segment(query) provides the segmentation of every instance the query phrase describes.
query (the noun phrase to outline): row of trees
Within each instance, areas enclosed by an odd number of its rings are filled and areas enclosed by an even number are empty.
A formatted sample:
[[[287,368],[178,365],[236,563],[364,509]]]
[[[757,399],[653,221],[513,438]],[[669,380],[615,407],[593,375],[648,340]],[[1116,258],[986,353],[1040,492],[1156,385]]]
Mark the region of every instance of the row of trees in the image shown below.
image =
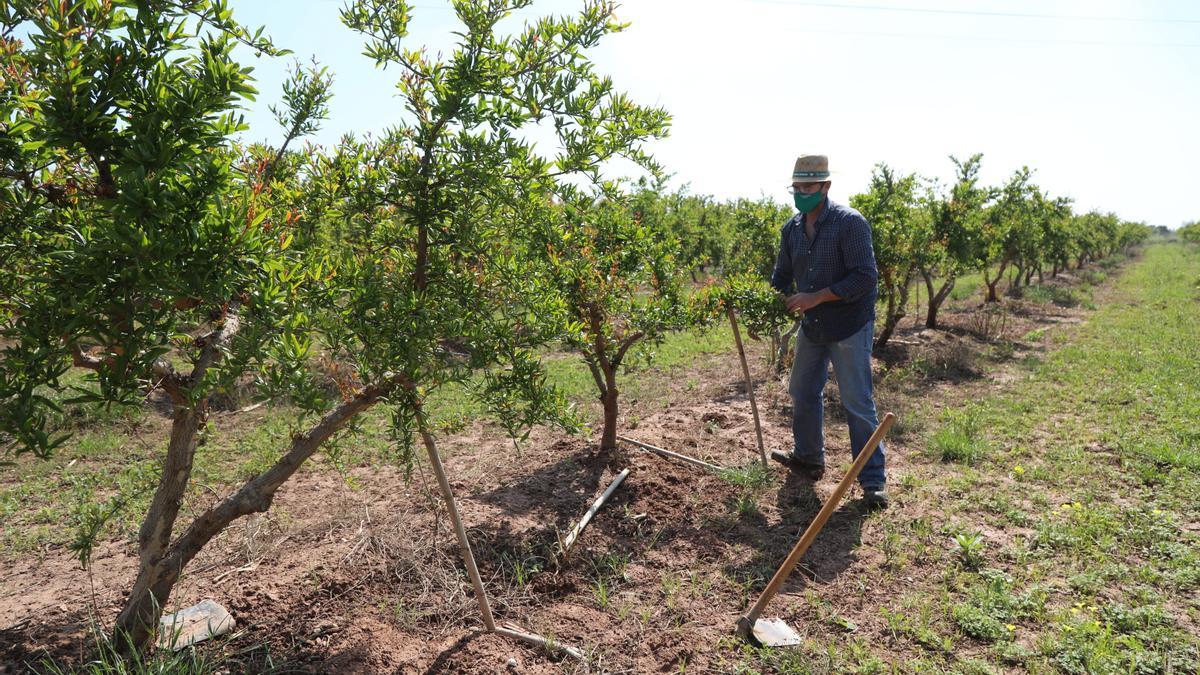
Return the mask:
[[[1017,170],[1001,186],[984,186],[978,178],[983,155],[977,154],[963,160],[951,156],[956,178],[947,188],[913,174],[898,175],[884,163],[875,167],[868,192],[851,197],[850,202],[871,222],[880,276],[880,298],[886,307],[875,347],[884,346],[906,311],[909,290],[919,276],[924,285],[927,299],[926,327],[938,327],[938,313],[959,278],[970,271],[982,274],[985,302],[1000,302],[998,285],[1008,272],[1010,292],[1030,284],[1035,276],[1039,280],[1125,250],[1145,240],[1153,230],[1144,224],[1121,221],[1115,214],[1094,212],[1074,214],[1068,197],[1052,197],[1034,183],[1028,166]]]
[[[1010,292],[1049,276],[1095,261],[1143,241],[1153,230],[1142,224],[1121,221],[1114,213],[1073,213],[1070,199],[1051,196],[1034,183],[1032,170],[1023,166],[999,186],[987,186],[980,181],[981,154],[962,159],[951,157],[955,172],[954,182],[946,186],[913,173],[901,174],[882,162],[874,168],[867,191],[851,196],[849,201],[871,224],[878,268],[882,320],[877,331],[876,348],[885,345],[908,310],[913,289],[923,284],[927,301],[925,323],[928,328],[937,328],[939,312],[960,278],[969,273],[980,273],[985,302],[1000,302],[999,284],[1008,276]],[[681,240],[680,258],[693,274],[704,272],[726,278],[749,272],[768,277],[778,249],[780,227],[795,212],[769,200],[720,202],[710,197],[646,190],[639,195],[639,207],[657,221],[659,229]]]
[[[262,34],[237,23],[223,0],[90,0],[54,4],[19,0],[0,4],[0,267],[0,439],[13,452],[47,456],[68,437],[53,421],[64,405],[141,405],[151,396],[171,402],[171,428],[161,453],[160,478],[138,535],[138,572],[115,626],[119,645],[130,653],[147,647],[181,572],[210,540],[239,517],[268,509],[277,490],[319,450],[356,431],[356,419],[370,408],[386,408],[399,460],[408,462],[421,446],[442,478],[436,443],[441,426],[426,406],[430,396],[446,384],[463,385],[516,437],[538,422],[577,428],[578,416],[545,379],[538,352],[548,345],[567,346],[587,364],[604,411],[601,449],[615,451],[621,371],[671,331],[739,311],[752,333],[777,335],[791,319],[764,280],[774,263],[780,227],[793,211],[767,199],[726,202],[662,189],[662,172],[644,145],[665,135],[669,119],[662,109],[637,105],[594,70],[585,53],[607,34],[621,30],[609,2],[589,2],[578,14],[531,21],[515,32],[496,26],[533,0],[453,1],[461,28],[456,49],[437,59],[406,44],[412,6],[402,0],[354,0],[341,12],[344,23],[363,35],[368,56],[397,74],[401,108],[378,139],[345,138],[333,148],[295,147],[328,116],[331,76],[319,66],[296,67],[275,110],[280,127],[278,145],[238,145],[242,106],[256,94],[250,72],[233,57],[236,44],[276,57],[286,54]],[[886,316],[882,342],[902,316],[910,287],[921,276],[931,296],[929,324],[960,273],[977,267],[996,280],[1011,266],[1023,277],[1086,262],[1135,241],[1138,230],[1098,213],[1072,217],[1066,203],[1043,195],[1022,171],[1000,190],[978,185],[979,156],[957,163],[958,181],[944,193],[880,165],[868,192],[851,200],[874,224]],[[295,432],[267,469],[181,523],[200,431],[210,427],[211,398],[252,378],[262,398],[292,403]],[[635,185],[604,173],[615,157],[631,161],[651,177]],[[535,127],[556,130],[556,148],[533,145],[524,133]],[[715,274],[719,281],[688,299],[687,278]],[[87,561],[91,540],[76,544]],[[460,529],[467,566],[474,564]]]

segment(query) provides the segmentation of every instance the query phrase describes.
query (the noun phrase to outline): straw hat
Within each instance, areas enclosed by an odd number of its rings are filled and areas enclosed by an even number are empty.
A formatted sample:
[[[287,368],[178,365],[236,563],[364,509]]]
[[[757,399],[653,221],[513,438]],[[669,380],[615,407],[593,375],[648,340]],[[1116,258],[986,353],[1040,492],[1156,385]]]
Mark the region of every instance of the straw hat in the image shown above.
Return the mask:
[[[830,180],[830,173],[828,163],[828,157],[824,155],[802,155],[796,160],[791,180],[792,183],[800,183],[821,182]]]

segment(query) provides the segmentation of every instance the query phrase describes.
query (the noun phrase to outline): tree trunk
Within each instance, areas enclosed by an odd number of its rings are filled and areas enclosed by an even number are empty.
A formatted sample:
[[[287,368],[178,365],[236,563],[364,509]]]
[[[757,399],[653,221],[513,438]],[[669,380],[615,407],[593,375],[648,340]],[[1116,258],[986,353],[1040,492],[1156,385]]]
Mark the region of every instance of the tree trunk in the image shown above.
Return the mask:
[[[601,442],[601,450],[607,453],[617,450],[618,391],[616,386],[615,369],[611,369],[605,372],[606,386],[601,399],[604,411],[604,423]]]
[[[175,567],[167,557],[174,526],[190,477],[197,440],[197,432],[204,415],[205,401],[194,407],[177,402],[175,406],[170,437],[159,483],[139,532],[139,554],[138,573],[133,587],[117,619],[114,633],[119,654],[128,659],[139,653],[147,646],[157,630],[160,616],[181,570]]]
[[[928,306],[925,326],[930,329],[937,329],[937,317],[940,307],[949,296],[956,283],[956,274],[951,273],[936,292],[934,292],[932,275],[922,271],[927,288],[928,297],[927,302]]]
[[[918,285],[915,290],[914,305],[914,328],[919,324],[921,316],[920,309],[920,296],[921,287]]]
[[[995,280],[989,281],[985,281],[987,288],[987,294],[984,302],[1000,302],[996,289],[1001,278],[997,277]]]
[[[989,278],[987,266],[983,267],[983,273],[985,284],[987,288],[987,294],[985,298],[985,302],[999,302],[1000,300],[997,291],[998,284],[1002,280],[1009,261],[1006,260],[1001,262],[998,268],[994,279]]]
[[[877,336],[873,349],[876,352],[880,351],[886,344],[903,318],[907,315],[906,311],[912,274],[911,269],[908,274],[897,286],[889,296],[884,325]]]
[[[236,492],[198,516],[168,548],[170,532],[165,530],[163,516],[172,504],[168,499],[173,493],[180,467],[172,465],[172,448],[190,443],[190,453],[187,457],[189,473],[200,416],[196,411],[177,411],[162,480],[138,539],[153,545],[163,541],[162,549],[154,556],[143,543],[138,579],[117,620],[115,633],[121,655],[130,660],[147,647],[155,632],[162,611],[182,570],[209,541],[239,517],[268,510],[276,492],[322,444],[358,414],[372,406],[404,380],[399,376],[377,385],[368,386],[357,395],[328,413],[306,433],[295,435],[287,452],[268,469],[251,479]],[[175,515],[183,495],[181,488],[173,502]],[[161,497],[168,508],[155,514]],[[169,491],[164,491],[163,484],[169,484]]]

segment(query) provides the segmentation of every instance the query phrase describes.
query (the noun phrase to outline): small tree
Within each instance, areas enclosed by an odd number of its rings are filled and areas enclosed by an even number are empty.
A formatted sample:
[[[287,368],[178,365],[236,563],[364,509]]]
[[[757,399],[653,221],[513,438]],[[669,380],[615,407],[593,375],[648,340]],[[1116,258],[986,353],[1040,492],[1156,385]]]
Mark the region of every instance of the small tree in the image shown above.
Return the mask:
[[[572,316],[562,338],[568,346],[581,354],[594,379],[603,409],[602,451],[613,453],[617,447],[619,372],[633,358],[663,339],[668,331],[686,326],[686,313],[682,307],[680,270],[675,259],[676,241],[666,232],[656,232],[635,218],[617,193],[610,191],[608,197],[600,197],[564,185],[562,203],[556,218],[547,220],[534,241],[535,247],[545,252],[544,280],[570,309]]]
[[[1038,190],[1030,181],[1032,173],[1026,166],[1013,174],[1001,190],[994,204],[988,209],[981,231],[980,244],[976,251],[976,264],[983,275],[986,289],[985,302],[999,302],[997,287],[1007,268],[1018,259],[1023,246],[1031,246],[1030,240],[1040,239],[1040,234],[1033,211],[1033,194]]]
[[[948,195],[940,196],[930,193],[927,199],[931,223],[931,239],[918,267],[927,291],[927,310],[925,324],[927,328],[937,328],[938,311],[950,294],[960,274],[972,264],[979,238],[985,206],[993,197],[992,191],[980,185],[978,176],[983,154],[976,154],[963,161],[951,156],[956,168],[956,180]]]
[[[1043,266],[1048,263],[1051,267],[1051,277],[1057,277],[1061,270],[1068,269],[1074,254],[1074,239],[1071,227],[1072,219],[1069,206],[1070,202],[1066,199],[1056,200],[1056,205],[1060,203],[1064,210],[1055,213],[1051,213],[1042,219],[1042,241],[1044,245]],[[1039,280],[1041,274],[1039,268]]]
[[[851,196],[850,204],[862,213],[871,226],[880,283],[880,297],[886,304],[884,320],[876,338],[874,348],[877,352],[886,345],[900,321],[905,316],[911,284],[926,257],[932,235],[926,210],[919,207],[917,194],[918,178],[914,173],[899,177],[885,164],[881,163],[874,168],[868,193]]]
[[[1196,221],[1182,226],[1177,230],[1176,234],[1183,242],[1192,243],[1200,243],[1200,221]]]
[[[285,464],[254,478],[253,485],[202,513],[180,534],[175,526],[187,492],[199,431],[206,423],[209,397],[244,373],[273,370],[263,355],[285,349],[279,324],[303,325],[295,285],[317,281],[327,271],[319,265],[307,266],[288,248],[290,238],[263,190],[274,162],[247,162],[227,139],[241,127],[236,106],[254,93],[249,76],[229,55],[238,41],[275,54],[272,44],[233,22],[222,2],[22,3],[4,6],[5,47],[23,76],[12,81],[17,96],[5,97],[4,199],[23,214],[3,235],[16,273],[4,289],[6,305],[16,308],[2,328],[7,343],[0,366],[0,429],[22,450],[45,456],[67,439],[53,434],[46,412],[59,406],[45,394],[69,389],[62,376],[73,366],[91,371],[91,386],[76,389],[68,404],[136,405],[154,392],[164,392],[172,406],[172,422],[158,485],[140,528],[138,575],[117,620],[118,646],[126,652],[145,647],[157,626],[158,616],[184,566],[236,515],[266,508],[275,489],[295,468]],[[291,122],[275,161],[291,140],[314,129],[325,111],[327,78],[319,71],[301,71],[291,82],[299,88],[279,114]],[[314,428],[300,444],[321,443],[341,422],[333,419]],[[30,45],[19,45],[6,36],[17,25],[29,27]],[[87,562],[91,540],[79,541],[81,559]]]

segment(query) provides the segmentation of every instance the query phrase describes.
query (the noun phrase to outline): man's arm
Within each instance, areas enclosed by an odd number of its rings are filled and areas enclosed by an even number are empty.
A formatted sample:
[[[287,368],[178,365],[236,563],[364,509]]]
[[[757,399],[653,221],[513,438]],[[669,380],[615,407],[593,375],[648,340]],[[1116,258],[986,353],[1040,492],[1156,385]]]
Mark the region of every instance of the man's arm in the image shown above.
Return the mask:
[[[779,250],[776,263],[770,281],[772,287],[785,296],[789,294],[793,287],[795,282],[792,266],[789,242],[789,231],[792,221],[788,221],[782,229]]]
[[[838,298],[851,302],[857,301],[875,289],[878,278],[878,273],[873,250],[870,226],[864,218],[858,217],[849,221],[840,238],[839,247],[847,273],[845,277],[833,283],[827,290]]]

